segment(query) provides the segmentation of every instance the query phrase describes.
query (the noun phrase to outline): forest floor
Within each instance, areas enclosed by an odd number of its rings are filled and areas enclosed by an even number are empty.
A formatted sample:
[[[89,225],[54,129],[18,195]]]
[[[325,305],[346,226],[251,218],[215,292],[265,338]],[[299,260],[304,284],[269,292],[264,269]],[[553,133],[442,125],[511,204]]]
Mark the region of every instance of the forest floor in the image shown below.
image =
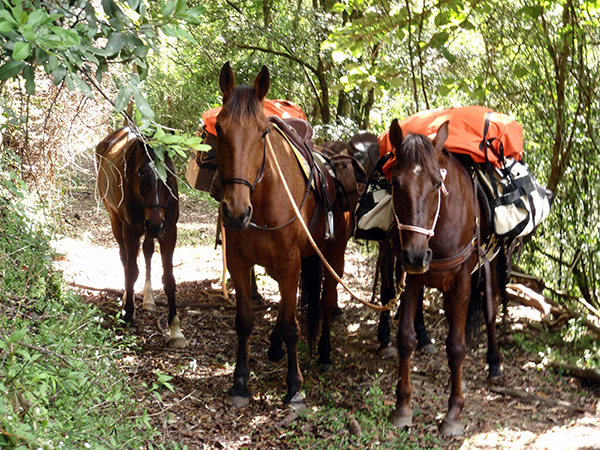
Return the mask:
[[[440,351],[433,355],[417,352],[413,358],[413,394],[414,426],[407,432],[399,432],[386,425],[395,400],[397,360],[381,360],[375,353],[378,314],[350,300],[350,296],[339,287],[341,305],[347,318],[333,327],[333,370],[323,372],[313,363],[305,345],[300,345],[300,359],[305,382],[303,389],[308,408],[299,415],[283,407],[286,363],[275,364],[267,360],[268,338],[274,323],[278,296],[275,283],[259,270],[258,284],[265,303],[255,305],[256,321],[251,346],[251,404],[240,409],[224,404],[224,397],[232,382],[237,342],[234,326],[234,305],[221,296],[222,250],[214,245],[216,205],[182,194],[179,240],[174,259],[179,318],[188,346],[182,350],[167,348],[166,302],[161,285],[162,268],[157,254],[153,260],[153,281],[159,312],[144,312],[138,300],[135,327],[124,332],[135,334],[140,348],[122,358],[121,367],[137,386],[157,382],[157,373],[169,375],[172,391],[165,387],[158,398],[148,395],[143,387],[136,388],[141,407],[147,408],[153,424],[162,433],[155,443],[176,442],[189,449],[296,448],[339,448],[339,442],[357,442],[340,448],[382,448],[515,449],[519,448],[575,450],[600,449],[600,386],[556,373],[534,363],[515,337],[538,338],[528,324],[539,319],[538,312],[513,304],[499,326],[498,338],[502,354],[503,386],[531,396],[533,402],[491,391],[486,383],[485,342],[471,344],[464,367],[466,387],[463,415],[467,429],[463,438],[442,438],[436,428],[447,407],[449,371],[444,348],[446,324],[436,296],[429,293],[426,303],[426,324]],[[79,290],[83,301],[95,304],[109,317],[118,312],[124,275],[106,212],[95,196],[93,181],[70,191],[71,201],[63,210],[64,236],[56,242],[58,250],[65,255],[56,261],[69,283],[90,288]],[[345,280],[365,298],[370,298],[375,265],[374,250],[352,241],[348,249]],[[355,440],[340,440],[341,435],[355,434]],[[143,279],[140,275],[135,293],[141,293]],[[356,430],[357,418],[361,418],[362,430]],[[140,256],[140,270],[143,275],[143,260]],[[545,400],[559,400],[554,406]]]

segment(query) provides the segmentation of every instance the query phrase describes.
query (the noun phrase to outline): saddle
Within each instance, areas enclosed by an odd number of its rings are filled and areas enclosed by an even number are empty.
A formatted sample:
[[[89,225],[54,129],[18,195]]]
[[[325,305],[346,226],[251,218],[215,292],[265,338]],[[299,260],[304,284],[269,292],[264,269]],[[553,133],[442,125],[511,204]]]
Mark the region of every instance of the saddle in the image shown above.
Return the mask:
[[[333,221],[333,205],[336,199],[337,193],[335,178],[335,169],[329,160],[324,156],[313,151],[314,147],[312,140],[313,129],[308,122],[297,118],[289,118],[283,119],[276,116],[270,116],[266,119],[284,136],[293,149],[308,180],[312,183],[327,220],[325,238],[328,239],[334,236]],[[309,227],[312,231],[320,215],[315,214],[311,220]]]

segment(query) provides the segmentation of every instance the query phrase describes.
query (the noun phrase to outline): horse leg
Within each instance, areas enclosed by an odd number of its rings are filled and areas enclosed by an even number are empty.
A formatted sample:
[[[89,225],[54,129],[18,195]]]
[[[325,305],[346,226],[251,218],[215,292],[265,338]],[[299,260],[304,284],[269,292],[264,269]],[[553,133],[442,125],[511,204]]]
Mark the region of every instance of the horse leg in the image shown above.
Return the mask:
[[[151,262],[154,251],[154,239],[146,236],[143,243],[143,252],[145,260],[145,282],[143,290],[143,300],[142,309],[149,311],[156,311],[156,306],[154,301],[152,288],[151,283]]]
[[[134,286],[139,275],[139,271],[137,263],[137,259],[140,243],[140,235],[133,229],[127,226],[123,227],[123,239],[125,254],[125,293],[123,298],[124,308],[124,319],[127,324],[133,324],[133,319],[135,307],[134,304]]]
[[[164,290],[167,297],[169,310],[168,321],[170,329],[170,335],[168,343],[170,348],[183,348],[187,346],[186,340],[180,329],[180,321],[177,314],[175,293],[176,291],[176,282],[173,273],[173,255],[176,243],[177,233],[176,225],[173,225],[169,233],[163,237],[159,241],[161,253],[161,259],[163,267],[163,272],[162,281]]]
[[[252,264],[242,261],[240,256],[228,245],[227,252],[228,267],[236,292],[236,313],[235,324],[238,341],[237,357],[236,366],[234,372],[234,382],[232,388],[228,391],[225,403],[239,407],[247,405],[249,403],[251,395],[247,385],[250,373],[248,361],[249,361],[249,339],[253,330],[254,322],[254,314],[250,306],[251,288],[250,272]]]
[[[254,265],[251,270],[251,293],[252,291],[251,297],[253,301],[258,304],[264,304],[264,300],[263,296],[259,293],[257,285],[255,269]]]
[[[424,321],[423,309],[424,291],[423,287],[419,292],[418,296],[418,300],[416,313],[415,320],[415,330],[417,337],[417,349],[429,354],[434,354],[438,351],[435,346],[429,338],[427,332]]]
[[[284,404],[292,407],[296,409],[302,408],[304,404],[304,400],[300,392],[301,385],[303,381],[298,362],[297,345],[300,334],[300,329],[296,317],[296,299],[298,288],[300,269],[300,260],[295,264],[291,263],[289,269],[286,273],[282,274],[278,281],[281,295],[276,325],[278,331],[285,344],[288,357],[288,371],[286,379],[287,385],[287,393],[284,399]]]
[[[490,309],[491,317],[487,307],[483,307],[484,315],[486,322],[486,327],[488,342],[488,348],[486,358],[489,368],[488,383],[493,385],[498,384],[502,376],[500,368],[500,355],[496,338],[496,325],[497,305],[496,300],[498,292],[506,287],[506,259],[502,251],[495,260],[491,264],[492,299],[485,299],[492,302]]]
[[[334,276],[325,268],[321,308],[322,306],[322,321],[321,336],[318,347],[320,364],[332,365],[331,354],[331,325],[338,298],[337,287],[338,283]],[[340,278],[343,276],[345,264],[345,252],[347,244],[347,240],[343,239],[339,239],[332,243],[332,249],[327,255],[327,260]]]
[[[386,240],[379,243],[379,251],[377,263],[378,269],[381,275],[381,280],[380,299],[383,306],[387,305],[396,295],[394,284],[394,267],[395,257],[392,252],[390,241]],[[390,335],[390,311],[387,310],[380,313],[380,318],[378,328],[378,340],[380,344],[377,350],[377,355],[383,358],[387,358],[396,357],[398,354],[397,350],[393,345]]]
[[[440,432],[445,435],[462,435],[464,431],[464,425],[461,418],[461,412],[464,405],[462,378],[462,369],[466,354],[465,326],[470,293],[470,274],[464,269],[457,276],[453,290],[444,293],[444,308],[449,327],[449,331],[446,341],[446,349],[451,375],[451,391],[448,403],[449,407],[448,411],[440,426]]]
[[[410,407],[410,398],[412,393],[412,389],[410,379],[410,366],[412,353],[416,347],[417,342],[414,324],[418,299],[418,291],[422,288],[416,285],[408,279],[405,292],[402,294],[400,306],[400,316],[399,329],[397,337],[397,344],[399,356],[399,379],[396,390],[396,408],[391,415],[390,420],[395,427],[402,428],[406,428],[412,426],[412,410]]]

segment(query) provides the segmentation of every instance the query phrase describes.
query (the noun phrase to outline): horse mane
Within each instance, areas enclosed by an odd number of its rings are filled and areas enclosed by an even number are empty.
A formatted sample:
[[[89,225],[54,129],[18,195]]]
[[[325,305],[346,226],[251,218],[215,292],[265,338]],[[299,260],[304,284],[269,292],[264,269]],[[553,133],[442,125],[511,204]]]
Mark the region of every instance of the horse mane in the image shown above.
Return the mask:
[[[219,118],[226,123],[233,120],[239,123],[242,127],[246,128],[251,121],[260,120],[262,113],[264,116],[263,106],[257,97],[252,87],[247,85],[238,85],[231,93],[219,114]]]
[[[396,150],[396,158],[402,160],[404,164],[414,164],[425,165],[435,157],[435,152],[431,140],[426,136],[418,134],[408,134],[404,139],[400,148]]]

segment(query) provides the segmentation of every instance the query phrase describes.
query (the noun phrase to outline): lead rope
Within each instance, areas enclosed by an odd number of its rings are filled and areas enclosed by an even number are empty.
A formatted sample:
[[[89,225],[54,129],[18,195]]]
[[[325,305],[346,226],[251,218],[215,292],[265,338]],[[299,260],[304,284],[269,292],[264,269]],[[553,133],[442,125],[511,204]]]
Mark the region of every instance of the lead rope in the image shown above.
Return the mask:
[[[320,258],[327,269],[341,286],[356,300],[374,310],[379,312],[388,311],[395,307],[401,294],[401,291],[395,299],[391,300],[387,305],[383,306],[375,305],[362,299],[349,288],[338,275],[328,262],[318,247],[301,215],[292,195],[277,159],[276,155],[273,149],[268,134],[265,137],[270,154],[274,162],[277,171],[282,181],[285,190],[296,215],[298,217],[299,221],[307,235],[307,237],[313,248]]]

